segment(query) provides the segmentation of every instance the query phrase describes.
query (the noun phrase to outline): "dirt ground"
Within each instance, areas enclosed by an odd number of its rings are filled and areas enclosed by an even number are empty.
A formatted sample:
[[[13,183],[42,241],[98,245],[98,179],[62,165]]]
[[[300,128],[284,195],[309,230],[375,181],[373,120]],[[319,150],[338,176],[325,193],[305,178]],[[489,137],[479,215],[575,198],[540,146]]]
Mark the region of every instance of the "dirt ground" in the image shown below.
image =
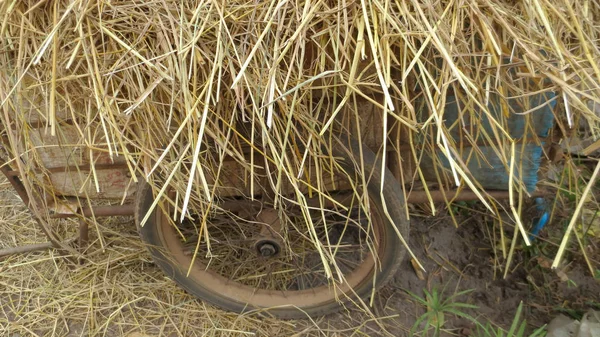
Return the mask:
[[[0,259],[0,336],[130,336],[411,336],[428,336],[434,333],[421,325],[411,332],[414,322],[429,310],[414,297],[423,295],[425,290],[439,294],[442,300],[450,299],[450,303],[467,303],[478,307],[462,309],[478,321],[509,328],[521,300],[524,304],[523,315],[530,331],[547,323],[557,314],[562,313],[577,318],[589,308],[599,309],[600,303],[600,282],[591,276],[581,254],[571,253],[566,256],[565,265],[557,272],[548,268],[557,245],[541,240],[536,241],[533,247],[518,247],[507,277],[503,279],[504,261],[499,243],[499,232],[492,221],[475,206],[457,215],[460,225],[456,228],[447,212],[434,217],[424,216],[424,212],[413,208],[411,246],[427,271],[420,278],[408,259],[391,283],[376,294],[371,315],[356,309],[310,320],[284,321],[252,315],[236,315],[218,310],[195,299],[177,287],[156,268],[138,238],[132,220],[128,218],[115,218],[98,223],[104,238],[104,252],[99,241],[95,239],[85,264],[76,267],[70,266],[54,252],[46,251]],[[43,241],[43,236],[36,229],[24,206],[4,181],[0,194],[3,201],[0,213],[0,248]],[[476,325],[470,320],[445,313],[441,335],[478,336]],[[588,244],[589,254],[598,267],[598,243],[593,241]],[[543,233],[559,232],[565,223],[556,220]],[[65,222],[57,225],[67,234],[75,223]],[[507,241],[512,237],[510,225],[506,224]],[[471,291],[455,298],[450,297],[465,290]]]
[[[507,277],[503,278],[504,268],[503,259],[494,254],[502,255],[498,248],[494,253],[495,244],[490,238],[488,230],[491,225],[484,223],[485,216],[469,216],[457,229],[452,225],[448,215],[419,221],[412,228],[411,243],[428,272],[425,281],[419,279],[415,273],[405,272],[398,275],[390,288],[397,293],[407,290],[421,295],[422,289],[443,289],[447,295],[466,290],[473,290],[469,294],[462,297],[462,301],[476,305],[478,309],[470,312],[478,317],[480,321],[490,321],[505,328],[509,327],[514,318],[519,302],[524,301],[524,317],[528,321],[530,329],[546,324],[560,312],[578,318],[588,309],[600,307],[600,282],[591,276],[581,257],[574,255],[566,267],[559,268],[559,273],[549,268],[556,249],[548,249],[548,255],[540,248],[547,248],[547,244],[539,240],[532,247],[520,249],[515,256]],[[448,326],[473,328],[471,324],[459,319],[452,322]],[[410,270],[408,263],[403,270]],[[596,262],[599,255],[596,249]],[[396,307],[403,307],[399,302]]]

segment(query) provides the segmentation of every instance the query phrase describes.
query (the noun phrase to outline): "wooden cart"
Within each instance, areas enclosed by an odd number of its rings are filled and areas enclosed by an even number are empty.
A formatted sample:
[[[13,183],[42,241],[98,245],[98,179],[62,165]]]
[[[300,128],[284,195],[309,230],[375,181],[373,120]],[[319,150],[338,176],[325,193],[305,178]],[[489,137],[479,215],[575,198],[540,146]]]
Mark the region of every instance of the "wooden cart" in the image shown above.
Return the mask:
[[[221,194],[219,211],[195,219],[197,223],[171,221],[169,206],[155,207],[154,198],[157,192],[144,183],[141,177],[136,184],[131,167],[121,158],[99,150],[93,145],[81,141],[80,132],[75,125],[69,125],[67,115],[57,135],[51,136],[42,120],[31,117],[29,139],[35,146],[35,153],[14,153],[19,144],[11,126],[5,126],[3,144],[14,154],[0,163],[2,172],[31,211],[41,230],[47,235],[49,242],[1,250],[0,256],[54,247],[72,257],[87,249],[89,223],[104,216],[135,216],[142,237],[160,268],[184,288],[202,299],[226,309],[242,312],[269,309],[269,313],[278,317],[291,318],[328,313],[348,304],[370,295],[373,289],[385,283],[398,269],[406,251],[402,238],[408,238],[408,222],[404,202],[419,203],[449,200],[475,200],[478,195],[467,189],[417,190],[399,183],[414,181],[416,166],[410,156],[401,156],[409,144],[402,144],[406,130],[392,130],[388,139],[391,150],[386,171],[381,170],[380,149],[383,141],[381,112],[368,102],[362,102],[362,122],[371,132],[363,132],[362,147],[357,140],[347,136],[338,137],[327,151],[340,164],[331,166],[328,172],[340,171],[321,194],[302,196],[303,204],[274,205],[273,199],[240,199],[241,194]],[[538,139],[546,139],[553,122],[553,96],[537,95],[529,98],[528,105],[540,107],[528,115],[515,114],[508,127],[513,137],[527,140],[527,133],[534,133]],[[483,145],[477,149],[491,159],[485,164],[469,159],[467,149],[463,159],[471,174],[487,191],[488,197],[499,199],[508,198],[508,191],[499,190],[508,184],[509,177],[504,165],[498,165],[490,148]],[[519,148],[520,155],[531,159],[521,165],[527,190],[534,195],[542,192],[534,190],[543,150],[549,143],[531,143]],[[51,219],[77,216],[80,220],[79,237],[65,240],[52,231]],[[451,126],[461,116],[461,102],[449,101],[445,109],[446,123],[456,139],[461,139],[463,130]],[[440,158],[423,158],[420,168],[423,175],[440,177],[435,165],[450,168],[440,152]],[[214,232],[212,246],[198,238],[191,246],[186,239],[180,239],[180,233],[195,228],[188,236],[199,238],[208,227]],[[370,177],[361,195],[339,186],[355,186],[362,176]],[[93,202],[99,199],[114,200],[117,205],[99,206]],[[516,112],[526,110],[521,101],[508,102]],[[524,130],[526,118],[534,119],[535,130]],[[44,169],[34,170],[26,164],[34,158]],[[236,222],[236,228],[225,230],[221,222]],[[236,176],[240,169],[233,166],[224,175]],[[240,191],[246,182],[238,179],[234,187]],[[479,120],[480,127],[489,127],[489,121]],[[360,201],[362,195],[368,195],[367,204]],[[309,248],[308,242],[322,242]],[[337,262],[326,266],[323,261]],[[286,273],[294,275],[275,278]],[[420,111],[426,117],[425,108]]]

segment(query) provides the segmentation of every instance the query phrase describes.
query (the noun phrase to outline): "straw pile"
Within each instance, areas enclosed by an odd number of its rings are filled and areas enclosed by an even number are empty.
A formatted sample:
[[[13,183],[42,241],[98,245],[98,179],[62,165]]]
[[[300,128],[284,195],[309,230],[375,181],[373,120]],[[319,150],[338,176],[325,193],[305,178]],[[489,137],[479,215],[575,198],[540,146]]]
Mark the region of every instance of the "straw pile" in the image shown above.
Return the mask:
[[[122,162],[134,182],[138,176],[153,183],[156,193],[165,197],[167,184],[177,192],[172,200],[181,218],[208,209],[220,188],[246,186],[248,195],[257,195],[266,185],[281,195],[290,186],[297,191],[324,184],[305,172],[327,160],[320,155],[334,134],[345,133],[362,140],[372,140],[371,147],[387,162],[399,162],[397,175],[409,192],[412,187],[449,189],[455,185],[473,190],[492,212],[495,204],[485,198],[485,186],[478,181],[466,161],[476,162],[485,170],[488,155],[476,149],[487,145],[510,178],[505,188],[515,195],[510,202],[513,214],[518,218],[520,195],[526,195],[528,183],[520,171],[526,159],[521,145],[549,143],[534,132],[533,111],[553,104],[559,137],[574,133],[581,122],[597,138],[599,117],[593,112],[600,103],[600,52],[598,48],[600,7],[597,1],[541,0],[516,1],[462,0],[436,1],[281,1],[259,2],[235,1],[54,1],[13,0],[0,2],[0,93],[2,122],[13,162],[22,172],[37,171],[35,184],[51,195],[58,187],[49,182],[39,138],[53,139],[51,148],[68,149],[65,166],[88,162],[93,167],[76,190],[82,197],[99,192],[102,178],[95,165]],[[524,115],[524,131],[519,135],[510,134],[509,119],[517,113]],[[460,102],[457,118],[448,123],[445,106],[454,99]],[[547,95],[540,106],[531,106],[527,99],[533,95]],[[431,175],[420,168],[427,159]],[[484,118],[490,127],[479,128]],[[516,111],[510,101],[521,107]]]

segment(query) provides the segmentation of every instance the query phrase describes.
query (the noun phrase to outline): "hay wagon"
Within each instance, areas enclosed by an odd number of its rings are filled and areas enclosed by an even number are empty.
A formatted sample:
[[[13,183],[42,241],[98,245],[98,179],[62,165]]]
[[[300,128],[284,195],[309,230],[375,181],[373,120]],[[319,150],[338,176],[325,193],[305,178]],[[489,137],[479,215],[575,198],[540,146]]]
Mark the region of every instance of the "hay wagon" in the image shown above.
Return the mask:
[[[82,132],[68,114],[58,115],[60,131],[52,136],[45,122],[34,113],[27,114],[27,137],[16,135],[14,125],[4,125],[3,141],[7,156],[0,165],[2,171],[33,215],[51,242],[5,250],[3,255],[53,247],[72,258],[88,249],[88,226],[102,216],[134,216],[141,236],[158,266],[186,290],[204,300],[226,309],[241,312],[268,309],[270,314],[286,318],[317,315],[334,311],[351,302],[359,303],[395,274],[405,256],[409,225],[406,204],[479,199],[480,195],[468,189],[449,188],[453,183],[440,183],[428,188],[414,183],[417,172],[425,179],[440,182],[440,171],[445,171],[446,180],[451,180],[451,166],[442,154],[422,158],[416,166],[414,156],[402,155],[411,152],[406,130],[392,130],[386,138],[382,133],[383,116],[379,108],[368,102],[362,102],[360,120],[340,127],[340,132],[328,135],[328,146],[323,146],[320,153],[329,158],[321,162],[298,161],[290,164],[304,167],[304,185],[274,187],[278,171],[264,148],[245,146],[242,160],[231,158],[236,154],[220,156],[218,175],[207,177],[205,183],[214,193],[210,206],[192,216],[180,216],[181,189],[168,187],[168,177],[161,177],[162,185],[145,183],[150,165],[134,167],[121,156],[108,152],[102,137],[96,145],[83,141]],[[513,114],[506,126],[513,138],[522,140],[513,156],[519,157],[518,172],[525,189],[534,196],[543,151],[547,151],[551,142],[533,142],[546,139],[553,124],[553,94],[537,94],[524,100],[490,101],[489,112],[501,114],[501,104],[508,104]],[[486,193],[486,198],[508,199],[507,187],[511,178],[505,163],[491,147],[483,144],[477,148],[463,148],[463,167]],[[449,100],[445,107],[445,124],[454,140],[459,141],[465,137],[463,128],[453,127],[456,121],[469,116],[457,100]],[[79,237],[65,241],[53,232],[51,219],[75,217],[80,219]],[[251,138],[246,124],[241,123],[234,128],[241,140]],[[490,129],[490,119],[473,120],[477,128]],[[384,169],[382,162],[383,139],[387,139],[388,159]],[[308,144],[290,138],[290,148],[297,151]],[[484,162],[471,158],[475,150],[488,159]],[[361,127],[360,140],[347,132]],[[423,121],[429,117],[424,105],[420,111]],[[22,110],[27,111],[27,103],[23,103]],[[254,166],[251,172],[244,164]],[[98,203],[106,199],[113,203]],[[207,149],[218,147],[212,143]]]
[[[410,249],[408,203],[426,203],[431,210],[458,200],[479,200],[493,214],[496,200],[517,196],[507,206],[525,243],[529,236],[519,219],[519,201],[542,192],[536,188],[544,161],[553,159],[554,130],[566,137],[581,121],[597,128],[598,84],[597,48],[590,43],[597,34],[598,9],[585,2],[545,3],[546,11],[527,1],[172,1],[0,1],[0,131],[3,146],[0,167],[51,242],[0,251],[0,255],[51,247],[76,260],[103,238],[95,219],[105,216],[131,215],[156,264],[187,291],[210,303],[237,312],[268,309],[268,313],[285,319],[328,313],[350,304],[369,307],[365,299],[395,274]],[[54,230],[53,218],[79,218],[79,237],[64,239]]]

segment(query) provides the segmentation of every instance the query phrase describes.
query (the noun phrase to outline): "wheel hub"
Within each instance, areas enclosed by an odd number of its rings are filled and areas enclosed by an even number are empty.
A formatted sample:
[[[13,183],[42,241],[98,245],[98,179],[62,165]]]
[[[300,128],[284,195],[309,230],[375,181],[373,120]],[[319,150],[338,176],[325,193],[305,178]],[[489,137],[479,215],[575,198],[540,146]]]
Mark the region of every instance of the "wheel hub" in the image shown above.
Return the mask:
[[[260,231],[256,237],[255,246],[258,255],[267,258],[274,257],[280,253],[282,244],[281,236],[282,224],[276,209],[263,209],[257,216],[257,220],[263,224]]]
[[[256,249],[259,255],[263,257],[273,257],[279,254],[280,250],[280,247],[278,243],[274,241],[270,240],[261,240],[255,244],[256,248]]]

